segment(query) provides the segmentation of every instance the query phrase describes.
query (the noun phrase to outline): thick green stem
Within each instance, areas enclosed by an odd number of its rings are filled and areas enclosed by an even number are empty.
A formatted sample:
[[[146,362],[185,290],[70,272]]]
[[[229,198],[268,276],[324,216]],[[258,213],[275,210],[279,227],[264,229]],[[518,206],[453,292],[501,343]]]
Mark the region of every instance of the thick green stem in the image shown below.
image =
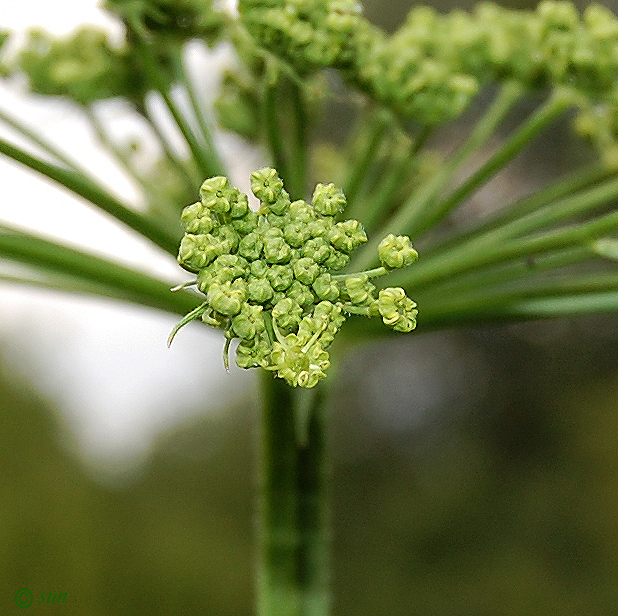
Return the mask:
[[[259,486],[259,530],[257,581],[257,616],[301,616],[301,604],[298,580],[298,567],[299,537],[297,525],[298,519],[297,452],[292,390],[283,380],[276,378],[270,373],[262,370],[262,381],[264,396],[261,433],[259,439],[261,464]]]
[[[261,457],[259,492],[259,549],[257,588],[258,616],[328,616],[330,603],[329,584],[329,529],[326,460],[326,432],[322,387],[301,394],[309,397],[305,415],[301,416],[297,392],[280,379],[263,370],[264,406],[259,444]]]
[[[323,384],[319,385],[309,393],[310,397],[306,430],[306,437],[299,450],[298,465],[299,513],[299,584],[301,591],[302,616],[328,616],[330,609],[330,561],[329,557],[330,537],[330,520],[328,484],[327,445],[327,421],[325,415],[325,394]]]

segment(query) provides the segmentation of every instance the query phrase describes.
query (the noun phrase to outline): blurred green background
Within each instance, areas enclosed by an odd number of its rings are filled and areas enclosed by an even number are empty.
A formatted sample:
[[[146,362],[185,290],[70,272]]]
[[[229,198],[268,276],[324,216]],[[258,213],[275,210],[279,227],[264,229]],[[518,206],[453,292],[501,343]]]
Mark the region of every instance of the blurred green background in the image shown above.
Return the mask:
[[[618,317],[605,317],[473,328],[454,332],[422,332],[358,348],[347,357],[336,379],[330,412],[331,421],[334,616],[492,616],[618,614]],[[14,601],[15,591],[26,586],[34,593],[33,611],[86,616],[157,614],[248,615],[252,614],[254,457],[259,402],[253,399],[174,427],[157,440],[141,473],[114,487],[96,480],[85,468],[58,409],[8,364],[0,358],[0,614],[24,614]],[[412,4],[366,2],[368,18],[393,29]],[[36,605],[41,593],[67,592],[65,605]],[[570,139],[559,132],[554,135],[563,157]]]

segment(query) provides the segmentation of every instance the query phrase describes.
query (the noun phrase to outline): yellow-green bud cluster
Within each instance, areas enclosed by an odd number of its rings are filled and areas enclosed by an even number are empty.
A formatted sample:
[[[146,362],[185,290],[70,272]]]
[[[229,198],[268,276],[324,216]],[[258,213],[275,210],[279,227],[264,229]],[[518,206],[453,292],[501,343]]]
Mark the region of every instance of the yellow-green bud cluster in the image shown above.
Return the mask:
[[[200,201],[184,208],[181,217],[185,230],[180,246],[178,260],[181,266],[198,275],[194,283],[207,300],[182,320],[171,333],[170,342],[180,327],[197,318],[224,331],[226,336],[225,364],[231,339],[239,339],[235,361],[242,368],[261,367],[273,371],[293,386],[312,387],[324,376],[330,363],[327,349],[348,314],[381,316],[384,322],[397,331],[411,331],[416,325],[415,305],[400,288],[381,290],[377,298],[370,279],[413,262],[418,256],[407,237],[388,235],[379,246],[382,267],[358,274],[336,274],[349,263],[351,253],[368,239],[358,220],[336,220],[346,204],[344,193],[332,184],[317,184],[310,204],[302,200],[292,201],[276,171],[265,167],[251,174],[251,190],[261,203],[257,212],[249,207],[248,198],[221,176],[206,179],[200,190]]]
[[[163,35],[168,39],[172,38],[181,41],[197,37],[211,44],[216,41],[223,24],[223,16],[217,11],[213,10],[213,0],[105,0],[104,7],[119,16],[130,29],[144,36]]]
[[[20,53],[18,59],[19,68],[28,76],[31,89],[39,94],[68,97],[81,104],[88,105],[98,100],[121,96],[133,97],[131,93],[137,90],[143,92],[142,85],[143,80],[131,62],[126,52],[110,44],[104,31],[95,27],[83,26],[70,36],[55,38],[37,28],[29,31],[25,48]]]
[[[507,80],[515,81],[530,89],[553,88],[569,92],[582,114],[577,126],[580,132],[594,140],[609,162],[618,163],[618,19],[609,9],[593,3],[580,15],[574,3],[557,0],[544,0],[532,11],[510,10],[489,2],[480,2],[471,13],[458,10],[443,15],[427,6],[415,6],[401,27],[389,37],[361,16],[361,6],[353,0],[240,0],[239,7],[242,19],[258,44],[281,56],[301,73],[328,67],[341,69],[348,80],[397,113],[430,125],[446,121],[460,114],[484,85]]]

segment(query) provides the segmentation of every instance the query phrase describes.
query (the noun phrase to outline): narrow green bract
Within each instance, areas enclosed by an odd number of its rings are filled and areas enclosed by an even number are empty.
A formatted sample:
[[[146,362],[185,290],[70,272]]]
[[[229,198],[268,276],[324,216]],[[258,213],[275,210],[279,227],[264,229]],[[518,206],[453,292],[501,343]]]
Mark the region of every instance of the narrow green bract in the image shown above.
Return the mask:
[[[186,232],[180,244],[178,259],[181,266],[197,275],[196,280],[181,286],[195,285],[207,300],[179,322],[169,337],[169,344],[181,326],[196,319],[225,331],[224,363],[227,367],[230,340],[239,339],[235,361],[242,368],[261,367],[272,371],[290,385],[311,388],[325,375],[330,363],[327,348],[349,314],[381,316],[385,324],[400,332],[409,332],[416,327],[416,305],[401,288],[382,289],[375,297],[375,286],[368,280],[410,264],[418,257],[408,237],[389,234],[380,245],[378,254],[383,266],[367,272],[344,274],[333,273],[347,265],[354,249],[368,241],[362,226],[357,220],[335,221],[347,202],[343,192],[332,184],[317,184],[311,205],[302,200],[292,202],[275,169],[265,168],[251,174],[251,189],[261,203],[257,213],[248,208],[248,199],[224,177],[218,176],[205,181],[200,190],[200,201],[184,208],[181,217]]]

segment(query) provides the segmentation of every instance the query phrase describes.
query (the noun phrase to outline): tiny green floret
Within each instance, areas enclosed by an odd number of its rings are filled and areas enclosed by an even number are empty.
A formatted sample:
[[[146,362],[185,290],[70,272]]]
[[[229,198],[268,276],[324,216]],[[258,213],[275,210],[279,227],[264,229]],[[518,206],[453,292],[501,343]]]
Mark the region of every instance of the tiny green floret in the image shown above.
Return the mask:
[[[343,192],[332,184],[317,184],[311,205],[302,200],[292,202],[275,169],[263,168],[251,174],[251,189],[261,203],[257,213],[248,207],[248,198],[221,176],[206,179],[200,190],[200,201],[184,208],[181,219],[186,232],[180,244],[178,262],[183,268],[196,274],[196,280],[177,286],[175,290],[195,285],[207,299],[178,323],[170,335],[168,344],[185,324],[198,319],[225,332],[224,363],[227,369],[230,343],[237,338],[236,362],[241,368],[263,367],[293,386],[312,388],[325,376],[331,363],[327,350],[348,315],[380,316],[386,325],[399,332],[409,332],[416,327],[416,305],[400,287],[377,290],[370,280],[412,263],[418,256],[408,237],[389,234],[380,244],[378,250],[381,266],[367,272],[336,274],[349,263],[351,253],[368,239],[361,224],[355,220],[335,221],[347,203]]]

